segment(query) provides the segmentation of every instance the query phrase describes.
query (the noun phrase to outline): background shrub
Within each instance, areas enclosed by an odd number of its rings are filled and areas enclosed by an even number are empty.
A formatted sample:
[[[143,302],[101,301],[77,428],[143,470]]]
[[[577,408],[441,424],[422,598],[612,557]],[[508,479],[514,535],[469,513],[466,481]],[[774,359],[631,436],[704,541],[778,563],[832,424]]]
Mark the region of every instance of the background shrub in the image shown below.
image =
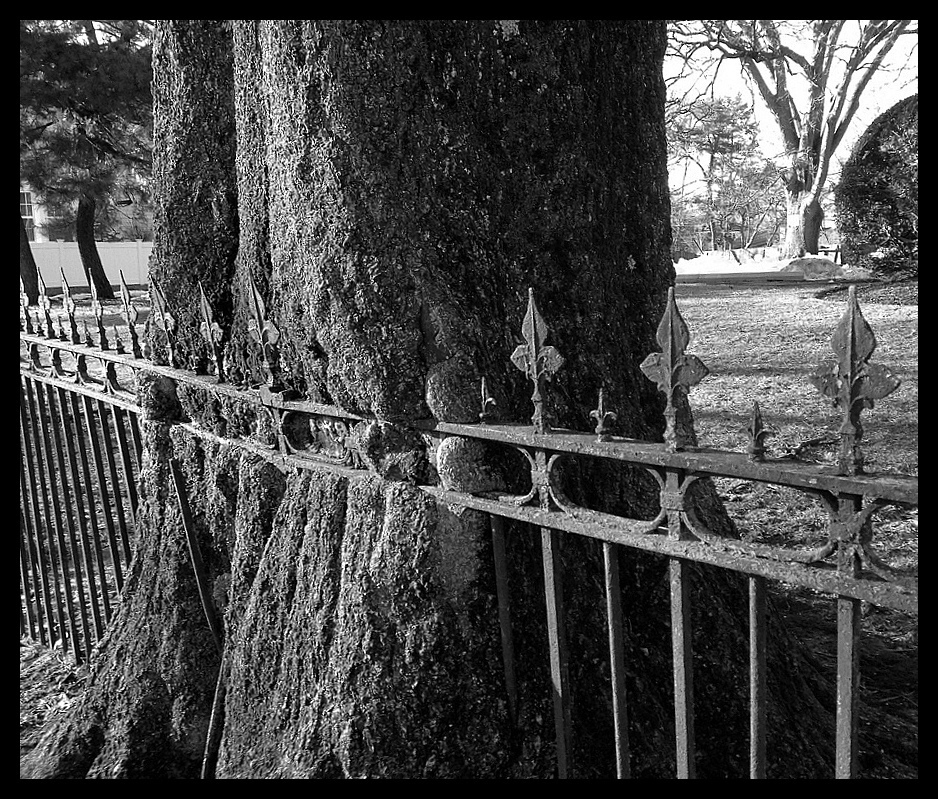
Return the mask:
[[[917,275],[918,269],[918,96],[914,95],[901,101],[878,117],[858,141],[848,162],[844,165],[840,182],[835,191],[836,210],[844,263],[869,269],[878,275],[895,277]]]

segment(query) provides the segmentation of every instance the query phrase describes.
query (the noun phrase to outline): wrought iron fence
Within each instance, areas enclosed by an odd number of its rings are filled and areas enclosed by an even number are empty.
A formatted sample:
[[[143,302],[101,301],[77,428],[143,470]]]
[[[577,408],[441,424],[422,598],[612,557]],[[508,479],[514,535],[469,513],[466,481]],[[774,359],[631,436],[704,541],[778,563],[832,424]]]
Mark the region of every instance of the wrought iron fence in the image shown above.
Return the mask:
[[[698,448],[683,442],[676,422],[678,396],[705,377],[709,369],[686,349],[690,335],[671,293],[656,337],[661,350],[648,356],[640,368],[665,393],[665,442],[653,443],[610,435],[613,414],[600,392],[591,433],[551,429],[543,411],[547,379],[564,365],[561,353],[547,342],[548,329],[531,293],[522,326],[523,342],[510,358],[532,383],[532,424],[500,424],[483,378],[478,425],[420,421],[414,427],[436,440],[456,437],[509,447],[523,454],[530,471],[530,489],[523,495],[458,491],[444,485],[425,485],[420,488],[442,502],[483,511],[490,516],[506,687],[510,713],[518,705],[503,521],[518,520],[540,531],[559,777],[570,775],[572,747],[561,566],[557,551],[561,535],[582,536],[602,542],[618,776],[630,776],[630,757],[626,719],[624,634],[616,547],[625,547],[662,555],[669,562],[677,777],[695,776],[694,696],[689,564],[707,564],[745,575],[750,585],[750,775],[766,777],[766,592],[768,579],[831,594],[837,609],[837,668],[836,777],[856,777],[861,601],[918,614],[917,580],[888,566],[875,552],[871,516],[887,504],[918,506],[918,478],[866,474],[863,469],[861,412],[900,384],[886,368],[870,361],[877,343],[851,288],[846,310],[832,337],[835,362],[821,366],[809,379],[842,413],[839,454],[833,467],[766,458],[763,442],[766,433],[758,406],[753,407],[747,453]],[[134,481],[141,453],[136,404],[130,390],[136,371],[154,372],[184,384],[252,404],[271,422],[272,435],[258,433],[239,440],[239,445],[284,468],[366,468],[356,443],[355,427],[370,420],[339,408],[295,399],[280,386],[277,346],[279,334],[255,287],[250,331],[261,352],[265,383],[252,390],[225,384],[220,331],[202,291],[202,332],[215,375],[199,375],[175,368],[175,322],[157,283],[152,283],[152,323],[161,331],[170,366],[145,360],[136,332],[137,312],[122,284],[123,329],[108,336],[100,303],[92,297],[93,328],[79,332],[67,284],[57,325],[44,291],[36,319],[23,296],[21,375],[21,507],[22,627],[45,642],[71,639],[76,654],[87,653],[107,620],[129,556],[128,532],[137,500]],[[696,481],[710,477],[729,477],[791,488],[819,498],[829,515],[826,541],[809,551],[731,539],[706,529],[687,494]],[[659,486],[660,508],[652,519],[630,519],[576,506],[565,496],[556,466],[561,457],[628,463],[647,471]],[[197,435],[212,435],[186,421],[178,422]]]
[[[65,284],[64,307],[71,323],[70,332],[52,322],[50,301],[43,290],[36,327],[27,312],[20,377],[20,502],[21,631],[49,646],[59,645],[83,661],[101,637],[115,609],[131,556],[131,536],[137,503],[136,479],[143,454],[135,396],[117,385],[118,353],[110,353],[106,338],[99,341],[106,349],[82,345],[74,320],[74,306]],[[44,342],[49,364],[41,366],[39,341]],[[63,355],[74,360],[72,372],[63,367]]]

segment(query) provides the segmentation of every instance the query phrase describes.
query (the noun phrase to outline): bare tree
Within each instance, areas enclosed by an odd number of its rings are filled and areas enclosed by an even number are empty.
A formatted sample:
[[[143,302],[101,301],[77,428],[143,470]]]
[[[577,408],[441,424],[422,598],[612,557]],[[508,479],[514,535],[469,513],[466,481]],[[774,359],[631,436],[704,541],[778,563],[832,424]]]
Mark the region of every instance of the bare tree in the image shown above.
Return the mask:
[[[819,198],[829,177],[831,162],[860,106],[861,97],[903,34],[917,35],[916,20],[680,20],[671,22],[669,44],[672,54],[681,58],[684,67],[673,79],[674,83],[698,70],[704,76],[710,88],[724,62],[736,61],[775,119],[789,160],[784,176],[787,196],[787,238],[784,251],[790,258],[816,252],[823,214]]]

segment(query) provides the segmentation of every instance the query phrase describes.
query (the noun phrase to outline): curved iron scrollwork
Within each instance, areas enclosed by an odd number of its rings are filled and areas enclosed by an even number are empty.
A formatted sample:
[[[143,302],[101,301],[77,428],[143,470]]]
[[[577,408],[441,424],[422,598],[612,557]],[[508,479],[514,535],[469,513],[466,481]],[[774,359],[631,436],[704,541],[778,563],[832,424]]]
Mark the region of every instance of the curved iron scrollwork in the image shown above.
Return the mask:
[[[294,410],[284,410],[281,414],[279,428],[286,453],[303,457],[313,458],[352,468],[364,468],[364,463],[355,443],[355,435],[352,426],[342,419],[316,415]]]
[[[825,491],[811,491],[801,489],[817,496],[823,503],[830,518],[827,540],[819,546],[809,550],[798,550],[764,544],[750,543],[724,537],[711,532],[697,516],[692,503],[685,503],[681,510],[681,517],[691,534],[699,540],[718,549],[784,562],[807,564],[818,564],[839,551],[848,556],[855,555],[865,568],[883,580],[913,587],[917,584],[916,579],[886,564],[875,552],[872,547],[873,532],[871,522],[872,515],[882,508],[894,503],[877,498],[858,510],[854,510]],[[681,486],[682,494],[699,476],[691,475]]]
[[[576,504],[564,493],[555,470],[557,462],[568,453],[556,453],[549,455],[543,450],[514,446],[527,460],[530,468],[531,482],[531,489],[525,495],[497,495],[498,500],[520,507],[535,502],[543,510],[554,510],[579,521],[611,527],[628,525],[632,534],[650,533],[658,529],[667,516],[663,508],[654,519],[648,520],[627,518],[584,507]],[[653,469],[647,469],[660,481],[660,477]]]

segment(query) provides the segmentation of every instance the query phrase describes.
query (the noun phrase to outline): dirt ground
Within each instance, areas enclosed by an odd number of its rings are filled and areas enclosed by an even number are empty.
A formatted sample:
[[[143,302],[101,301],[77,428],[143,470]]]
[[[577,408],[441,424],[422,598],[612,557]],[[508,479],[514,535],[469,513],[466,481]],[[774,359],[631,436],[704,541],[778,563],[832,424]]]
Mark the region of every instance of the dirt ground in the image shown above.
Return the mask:
[[[35,747],[43,734],[55,722],[56,718],[70,707],[82,693],[86,669],[76,665],[70,655],[63,656],[58,648],[50,649],[25,637],[20,640],[20,760]]]

